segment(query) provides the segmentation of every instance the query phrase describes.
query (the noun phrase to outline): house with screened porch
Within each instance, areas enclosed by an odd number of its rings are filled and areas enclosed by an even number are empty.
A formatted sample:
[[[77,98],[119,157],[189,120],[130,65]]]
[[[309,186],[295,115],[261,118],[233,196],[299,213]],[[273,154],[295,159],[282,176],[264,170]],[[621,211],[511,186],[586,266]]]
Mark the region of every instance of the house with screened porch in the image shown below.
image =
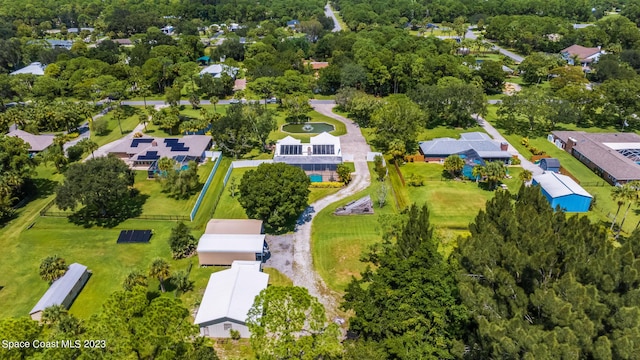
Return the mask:
[[[280,140],[276,144],[274,158],[274,162],[280,162],[299,167],[304,170],[312,182],[334,181],[338,181],[338,176],[336,172],[337,166],[343,162],[343,158],[341,150],[340,139],[326,132],[324,132],[310,138],[309,143],[304,143],[299,139],[288,136]]]

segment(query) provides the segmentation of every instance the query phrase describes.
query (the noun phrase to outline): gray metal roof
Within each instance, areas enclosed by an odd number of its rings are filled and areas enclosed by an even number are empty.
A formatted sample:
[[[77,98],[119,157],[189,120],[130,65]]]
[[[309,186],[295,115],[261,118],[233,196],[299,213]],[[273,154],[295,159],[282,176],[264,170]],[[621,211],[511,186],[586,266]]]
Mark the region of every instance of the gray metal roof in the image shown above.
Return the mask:
[[[342,163],[342,156],[317,156],[311,155],[309,156],[293,155],[291,156],[275,156],[273,160],[277,163],[278,162],[289,164],[301,164],[299,165],[308,164],[338,164]]]
[[[43,65],[39,62],[33,62],[27,66],[17,70],[10,73],[10,75],[29,74],[41,76],[42,75],[44,75],[44,71],[46,67],[47,66]]]
[[[548,168],[559,168],[560,166],[560,162],[558,159],[554,158],[544,158],[540,160],[540,164],[542,164],[542,162],[545,162]]]
[[[135,161],[140,157],[144,157],[149,152],[155,152],[158,157],[166,157],[173,158],[177,156],[200,157],[205,151],[209,149],[212,140],[210,136],[204,135],[187,135],[181,138],[155,138],[143,136],[139,138],[125,139],[108,151],[111,153],[125,153],[131,156],[131,159]],[[172,144],[183,145],[183,147],[173,147]]]
[[[87,271],[87,267],[77,263],[72,263],[69,267],[64,276],[53,282],[53,283],[42,297],[30,312],[30,314],[40,311],[42,311],[48,307],[55,305],[60,305],[78,282]]]
[[[478,132],[466,133],[461,134],[461,139],[458,140],[450,138],[440,138],[422,142],[419,143],[420,149],[425,156],[448,156],[454,154],[458,154],[468,150],[475,150],[481,157],[502,158],[507,158],[512,156],[506,151],[502,151],[499,142],[493,140],[486,134]]]
[[[591,198],[593,197],[583,188],[571,178],[567,176],[553,172],[543,172],[545,173],[533,177],[534,182],[540,185],[548,194],[554,198],[570,195],[578,195]]]
[[[22,130],[17,129],[10,132],[6,135],[9,136],[18,137],[30,145],[30,151],[36,152],[37,151],[42,151],[49,147],[53,143],[55,136],[54,134],[35,135]]]

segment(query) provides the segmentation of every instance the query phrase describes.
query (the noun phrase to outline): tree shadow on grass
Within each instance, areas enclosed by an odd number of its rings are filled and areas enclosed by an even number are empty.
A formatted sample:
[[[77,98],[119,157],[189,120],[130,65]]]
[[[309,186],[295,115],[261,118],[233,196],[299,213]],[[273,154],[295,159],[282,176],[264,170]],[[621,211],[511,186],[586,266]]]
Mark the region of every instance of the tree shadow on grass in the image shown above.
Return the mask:
[[[86,228],[96,226],[108,228],[112,228],[124,221],[128,219],[137,217],[142,214],[142,208],[144,204],[149,197],[149,195],[136,192],[131,195],[133,196],[122,199],[111,207],[110,215],[101,216],[99,211],[93,207],[86,206],[69,216],[69,221],[76,225],[80,225]]]

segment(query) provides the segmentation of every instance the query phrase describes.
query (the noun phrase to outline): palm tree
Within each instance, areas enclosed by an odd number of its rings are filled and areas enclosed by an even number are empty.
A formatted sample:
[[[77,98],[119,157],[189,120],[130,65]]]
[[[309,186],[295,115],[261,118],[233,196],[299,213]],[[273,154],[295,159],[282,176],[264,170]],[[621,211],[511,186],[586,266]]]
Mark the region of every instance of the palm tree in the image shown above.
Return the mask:
[[[628,201],[628,204],[617,232],[616,237],[618,237],[621,231],[627,216],[629,210],[632,205],[637,203],[640,197],[640,181],[633,181],[629,182],[622,186],[625,190],[623,191],[625,200]]]
[[[121,135],[122,134],[124,134],[121,124],[121,121],[125,119],[126,115],[122,106],[117,106],[119,107],[115,109],[113,113],[113,116],[118,122],[119,127]]]
[[[500,181],[504,179],[506,175],[506,168],[503,163],[498,161],[490,162],[484,167],[485,170],[483,175],[485,177],[490,189],[494,189]]]
[[[60,305],[53,305],[45,308],[42,314],[42,321],[47,324],[51,325],[57,323],[66,315],[67,311],[63,305],[59,304]]]
[[[39,272],[42,279],[49,282],[50,284],[65,274],[68,268],[64,259],[56,255],[52,255],[43,259],[40,265]]]
[[[520,180],[524,182],[528,182],[531,181],[533,173],[529,170],[523,169],[523,170],[519,175]]]
[[[477,165],[472,168],[472,175],[476,180],[476,182],[480,182],[478,181],[483,177],[485,170],[484,166],[478,165]]]
[[[140,124],[144,124],[144,131],[147,132],[147,124],[149,117],[146,113],[142,112],[141,111],[138,115],[138,119]]]
[[[134,287],[139,286],[148,287],[148,280],[146,276],[141,272],[136,269],[128,274],[123,283],[124,290],[131,291]]]
[[[97,143],[92,140],[88,138],[86,138],[77,143],[80,145],[86,150],[84,151],[90,151],[92,155],[92,158],[95,158],[94,153],[99,147]]]
[[[611,225],[610,230],[611,231],[613,231],[619,212],[622,206],[625,202],[626,195],[624,194],[624,190],[622,186],[617,186],[612,189],[611,196],[611,198],[616,202],[618,206]]]
[[[210,99],[210,103],[213,104],[214,108],[214,112],[217,112],[216,105],[218,103],[219,99],[217,96],[211,96]]]
[[[166,292],[164,285],[164,281],[170,277],[170,267],[169,263],[165,260],[161,258],[157,258],[153,260],[153,261],[149,270],[149,276],[158,279],[160,284],[161,290],[162,292]]]
[[[174,159],[167,157],[163,157],[158,160],[157,165],[158,168],[163,176],[167,176],[168,172],[173,169],[175,168],[176,162]]]

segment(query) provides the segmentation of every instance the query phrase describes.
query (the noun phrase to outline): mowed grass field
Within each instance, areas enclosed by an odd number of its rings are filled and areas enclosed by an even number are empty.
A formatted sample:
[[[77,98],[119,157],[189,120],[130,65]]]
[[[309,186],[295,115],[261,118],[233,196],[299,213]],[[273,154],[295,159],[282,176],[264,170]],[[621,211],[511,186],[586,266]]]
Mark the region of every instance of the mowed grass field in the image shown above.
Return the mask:
[[[404,187],[398,182],[393,181],[394,185],[392,190],[393,176],[386,180],[388,190],[387,204],[381,209],[374,203],[374,215],[334,216],[333,212],[336,208],[366,195],[371,195],[375,203],[378,197],[377,192],[381,184],[374,180],[369,188],[353,196],[331,205],[317,214],[312,225],[312,246],[314,266],[330,288],[339,292],[343,292],[353,276],[358,277],[367,265],[359,261],[362,254],[367,251],[371,245],[382,241],[380,222],[380,216],[398,213],[394,192],[399,199],[400,206],[416,203],[420,205],[426,202],[431,210],[431,221],[441,244],[440,249],[446,256],[455,248],[458,236],[468,235],[468,227],[479,211],[485,207],[486,201],[492,198],[496,192],[482,189],[478,184],[472,181],[461,181],[447,180],[442,177],[443,166],[439,164],[415,163],[408,163],[400,167],[402,173],[405,178],[411,174],[418,174],[426,181],[423,187]],[[512,192],[517,192],[521,183],[518,178],[521,167],[509,167],[509,173],[513,178],[503,180]],[[390,168],[390,175],[396,170]]]
[[[39,217],[39,211],[54,198],[53,191],[55,184],[63,178],[51,168],[38,166],[35,180],[40,186],[42,192],[18,211],[18,216],[0,229],[0,246],[3,250],[4,259],[0,264],[0,317],[12,317],[27,316],[30,310],[47,290],[48,284],[39,277],[38,270],[41,259],[51,255],[58,255],[64,258],[68,264],[77,262],[87,266],[92,272],[92,276],[70,309],[71,313],[85,319],[97,312],[110,293],[122,289],[121,283],[129,272],[136,269],[146,273],[151,262],[156,257],[162,257],[170,262],[172,271],[187,269],[192,264],[190,279],[195,282],[195,290],[179,296],[190,310],[200,301],[211,273],[223,269],[219,267],[198,268],[197,257],[172,261],[168,238],[176,222],[129,219],[113,228],[86,228],[70,223],[67,218]],[[149,191],[151,196],[147,200],[142,214],[156,213],[188,215],[194,199],[184,200],[182,205],[172,202],[177,201],[158,193],[159,189],[157,182],[137,178],[136,182],[143,192]],[[194,222],[186,222],[196,239],[202,234],[204,226],[210,217],[213,203],[212,194],[208,191]],[[120,230],[152,230],[154,234],[148,244],[116,244]],[[211,189],[221,182],[229,162],[225,158],[214,178]],[[201,167],[201,180],[207,177],[213,163]],[[159,282],[150,278],[149,291],[159,291]],[[162,296],[176,296],[167,283],[169,291]]]
[[[336,208],[343,206],[347,203],[367,195],[371,195],[373,202],[377,201],[377,191],[381,183],[373,180],[372,185],[365,190],[331,205],[319,212],[315,217],[312,224],[312,251],[314,267],[332,290],[343,291],[353,276],[358,276],[367,266],[359,261],[361,254],[374,244],[382,240],[379,223],[380,216],[387,214],[394,214],[398,211],[394,203],[391,185],[387,179],[387,204],[381,209],[375,203],[373,215],[360,215],[340,216],[332,215]],[[375,175],[372,171],[372,179],[375,179]],[[369,164],[371,170],[373,165]]]

